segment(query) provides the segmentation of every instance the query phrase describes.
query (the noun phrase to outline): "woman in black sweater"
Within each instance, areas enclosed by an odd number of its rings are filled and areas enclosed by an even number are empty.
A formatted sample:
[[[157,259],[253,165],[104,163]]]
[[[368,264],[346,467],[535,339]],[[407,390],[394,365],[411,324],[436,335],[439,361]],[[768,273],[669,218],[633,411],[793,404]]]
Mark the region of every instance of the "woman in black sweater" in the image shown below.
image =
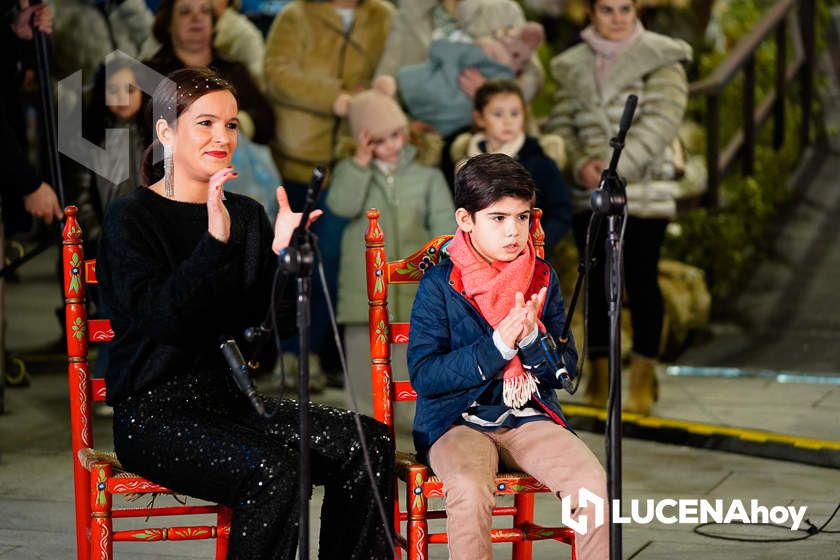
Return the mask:
[[[237,105],[231,85],[207,69],[186,69],[175,72],[155,91],[156,106],[169,114],[155,116],[156,144],[164,144],[166,165],[151,166],[152,145],[147,151],[143,170],[148,187],[138,189],[113,203],[106,216],[98,269],[104,295],[111,309],[115,337],[107,376],[107,400],[114,408],[114,442],[120,461],[128,469],[176,491],[233,507],[228,559],[293,559],[297,542],[298,490],[298,405],[295,401],[267,399],[266,408],[279,410],[270,421],[256,414],[232,381],[218,346],[219,337],[243,332],[244,327],[260,323],[269,305],[277,254],[287,243],[301,215],[292,213],[282,188],[277,189],[280,211],[273,229],[261,205],[249,198],[222,191],[224,182],[236,175],[229,164],[237,142]],[[310,403],[312,481],[325,486],[320,551],[321,558],[389,558],[390,553],[351,413]],[[364,416],[362,423],[385,512],[392,513],[393,444],[386,426]],[[282,294],[276,307],[283,336],[294,332],[291,294]]]

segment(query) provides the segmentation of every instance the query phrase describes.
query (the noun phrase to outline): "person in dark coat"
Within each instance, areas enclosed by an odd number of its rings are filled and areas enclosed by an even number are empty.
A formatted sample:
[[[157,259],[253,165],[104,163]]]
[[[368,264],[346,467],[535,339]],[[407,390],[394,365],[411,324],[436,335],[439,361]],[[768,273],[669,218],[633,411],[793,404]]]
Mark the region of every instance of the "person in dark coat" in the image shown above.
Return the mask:
[[[57,196],[52,186],[45,181],[34,166],[28,162],[24,113],[20,95],[23,79],[22,69],[32,65],[34,58],[33,27],[47,34],[52,33],[52,15],[49,7],[45,4],[22,8],[17,0],[3,0],[0,10],[8,24],[0,26],[0,81],[3,85],[0,89],[0,138],[3,148],[0,152],[0,164],[4,170],[0,193],[3,210],[3,221],[9,233],[13,230],[22,230],[28,227],[26,213],[49,224],[64,217]]]
[[[504,153],[514,158],[529,172],[536,186],[536,197],[535,206],[543,211],[542,224],[545,235],[545,245],[546,255],[550,256],[556,243],[566,234],[570,227],[573,209],[569,191],[556,161],[547,155],[546,150],[556,151],[555,157],[562,158],[562,141],[555,136],[539,138],[526,134],[527,107],[520,86],[513,80],[489,80],[477,90],[474,100],[474,122],[480,131],[473,134],[466,133],[454,141],[451,152],[453,162],[484,153]],[[451,182],[453,172],[446,174]]]
[[[272,140],[275,132],[275,118],[272,107],[244,65],[224,57],[212,47],[214,16],[210,0],[162,0],[156,12],[152,31],[155,38],[163,46],[145,64],[165,76],[177,69],[189,67],[209,67],[235,86],[239,103],[240,131],[256,143],[265,144]]]
[[[565,307],[556,272],[536,254],[529,232],[535,192],[533,181],[524,167],[505,154],[481,154],[465,162],[456,178],[455,219],[459,230],[446,248],[447,257],[424,273],[412,311],[407,359],[410,379],[417,396],[413,433],[416,450],[442,481],[446,500],[449,557],[453,560],[492,560],[491,529],[496,475],[500,468],[525,471],[549,488],[558,498],[571,496],[573,517],[592,515],[590,506],[577,501],[583,488],[603,498],[606,494],[605,472],[595,456],[568,426],[554,390],[563,387],[563,373],[571,380],[576,376],[577,354],[572,336],[557,351],[559,368],[550,365],[539,339],[560,336],[565,319]],[[576,535],[575,547],[579,557],[589,560],[605,560],[608,556],[608,523]]]

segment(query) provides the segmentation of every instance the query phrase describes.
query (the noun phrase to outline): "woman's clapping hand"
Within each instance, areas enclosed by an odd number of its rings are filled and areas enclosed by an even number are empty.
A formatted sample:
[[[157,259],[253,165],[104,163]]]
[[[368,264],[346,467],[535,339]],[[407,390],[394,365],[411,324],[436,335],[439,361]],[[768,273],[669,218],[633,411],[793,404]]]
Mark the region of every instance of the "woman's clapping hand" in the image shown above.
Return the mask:
[[[273,251],[277,254],[289,244],[292,234],[300,222],[303,213],[292,211],[284,188],[281,186],[277,188],[276,194],[278,205],[278,211],[275,223],[275,234],[272,246]],[[308,227],[323,214],[323,210],[313,210],[310,214],[307,226]]]
[[[214,238],[224,243],[228,242],[230,235],[230,216],[227,209],[224,204],[223,185],[227,180],[236,178],[239,175],[234,171],[232,166],[228,166],[218,171],[211,176],[209,180],[209,188],[207,204],[208,216],[208,231]]]

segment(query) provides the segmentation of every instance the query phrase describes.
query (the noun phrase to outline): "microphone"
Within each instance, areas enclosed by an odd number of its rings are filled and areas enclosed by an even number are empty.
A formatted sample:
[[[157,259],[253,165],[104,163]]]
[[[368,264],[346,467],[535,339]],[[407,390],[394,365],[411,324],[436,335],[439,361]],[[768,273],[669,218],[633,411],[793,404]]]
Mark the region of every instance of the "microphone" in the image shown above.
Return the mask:
[[[266,416],[266,411],[263,404],[257,394],[252,380],[250,371],[234,338],[226,335],[220,338],[220,349],[230,369],[232,378],[237,386],[249,399],[256,412],[262,416]]]
[[[313,169],[300,221],[293,232],[288,246],[279,252],[278,259],[278,265],[280,270],[299,279],[305,275],[309,275],[312,269],[314,258],[311,247],[315,236],[307,228],[310,215],[314,209],[326,175],[325,167],[317,166]]]
[[[638,100],[637,96],[630,94],[626,101],[624,111],[620,120],[618,138],[623,141],[629,128],[630,128],[637,104]]]
[[[564,364],[555,341],[551,334],[547,332],[543,333],[541,332],[538,338],[539,343],[548,364],[555,372],[555,376],[561,383],[564,390],[571,394],[575,394],[575,388],[570,376]]]
[[[632,123],[638,100],[637,96],[631,94],[627,98],[622,116],[620,120],[619,130],[616,136],[610,140],[610,145],[613,149],[613,152],[606,175],[611,176],[615,175],[619,158],[624,146],[625,137]]]
[[[260,365],[259,359],[262,354],[264,346],[270,338],[272,333],[272,329],[265,325],[269,322],[268,318],[264,323],[257,326],[248,327],[244,332],[244,336],[246,341],[252,344],[251,349],[251,357],[247,362],[248,367],[254,370],[258,369]]]
[[[244,332],[245,339],[249,342],[256,342],[261,340],[271,334],[271,329],[262,324],[257,326],[252,327],[248,327]]]
[[[300,222],[293,235],[295,239],[300,239],[306,229],[310,214],[315,208],[316,203],[324,182],[326,175],[326,169],[319,165],[314,167],[312,173],[308,187],[305,201]]]
[[[624,147],[626,135],[631,125],[638,101],[637,96],[630,94],[626,100],[617,135],[610,139],[609,143],[613,150],[608,167],[602,171],[599,187],[590,194],[590,205],[595,213],[606,215],[618,215],[626,205],[626,194],[624,190],[626,183],[617,174],[617,167],[621,153]]]

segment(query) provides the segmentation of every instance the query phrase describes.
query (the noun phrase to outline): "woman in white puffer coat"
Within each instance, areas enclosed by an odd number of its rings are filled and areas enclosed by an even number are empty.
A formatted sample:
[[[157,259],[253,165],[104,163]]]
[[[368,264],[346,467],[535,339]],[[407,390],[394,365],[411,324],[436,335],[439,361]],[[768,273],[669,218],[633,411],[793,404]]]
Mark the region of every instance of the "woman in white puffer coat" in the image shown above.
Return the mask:
[[[691,48],[687,43],[645,30],[638,18],[635,0],[589,0],[591,23],[581,34],[582,42],[558,55],[551,61],[551,70],[559,85],[555,106],[546,126],[547,131],[561,135],[565,141],[576,211],[572,223],[579,249],[583,250],[590,213],[588,204],[590,192],[598,187],[602,170],[607,166],[612,151],[608,140],[616,134],[626,99],[631,94],[638,96],[638,105],[618,167],[618,173],[628,181],[627,193],[629,217],[625,239],[625,281],[633,328],[633,356],[630,377],[630,395],[624,410],[648,415],[657,395],[655,360],[659,353],[663,316],[662,298],[657,279],[660,251],[668,221],[675,216],[682,155],[677,135],[687,104],[688,86],[684,64],[691,60]],[[600,238],[591,240],[598,263],[590,274],[589,327],[587,334],[593,373],[585,394],[593,405],[604,406],[607,396],[609,337],[604,285],[604,231],[602,227]]]

